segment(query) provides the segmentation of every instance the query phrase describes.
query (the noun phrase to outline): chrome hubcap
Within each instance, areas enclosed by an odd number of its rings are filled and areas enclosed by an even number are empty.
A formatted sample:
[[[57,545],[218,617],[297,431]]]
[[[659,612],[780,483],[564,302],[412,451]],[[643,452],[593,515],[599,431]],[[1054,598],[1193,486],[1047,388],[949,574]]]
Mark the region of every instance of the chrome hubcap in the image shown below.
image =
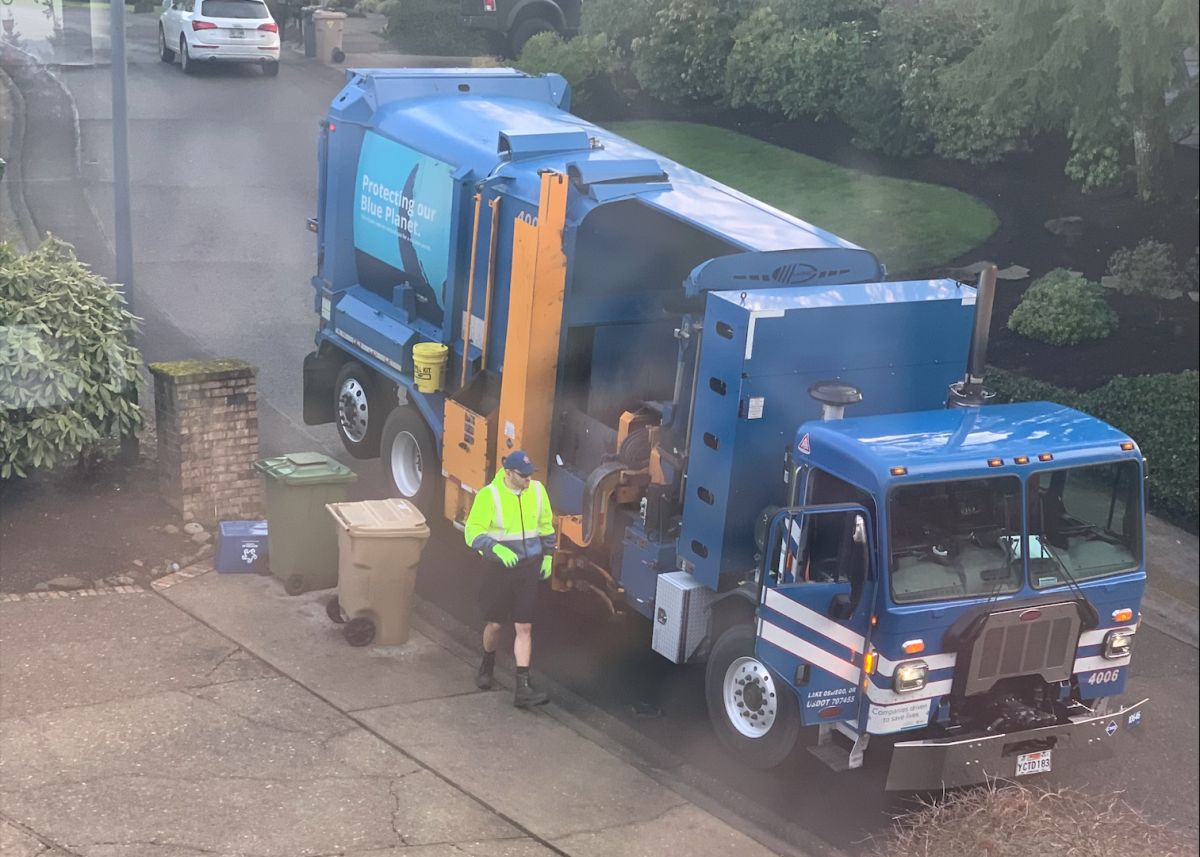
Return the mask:
[[[403,431],[396,435],[390,449],[391,471],[396,487],[403,497],[411,498],[419,492],[423,479],[422,460],[419,445],[416,438],[409,432]]]
[[[338,413],[340,427],[348,439],[355,443],[361,443],[367,434],[369,419],[369,410],[366,392],[358,380],[350,377],[343,384],[339,392],[339,401]]]
[[[750,738],[760,738],[766,735],[773,725],[778,707],[777,690],[772,677],[766,667],[754,658],[742,657],[735,660],[727,670],[723,685],[723,698],[728,718],[735,728],[743,735]]]

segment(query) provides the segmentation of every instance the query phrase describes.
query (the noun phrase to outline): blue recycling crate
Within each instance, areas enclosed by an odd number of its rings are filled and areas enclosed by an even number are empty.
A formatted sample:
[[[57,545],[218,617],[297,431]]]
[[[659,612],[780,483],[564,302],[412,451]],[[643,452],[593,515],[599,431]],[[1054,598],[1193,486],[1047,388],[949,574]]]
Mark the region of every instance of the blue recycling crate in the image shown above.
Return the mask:
[[[220,573],[249,573],[256,572],[261,568],[265,570],[268,551],[268,526],[266,521],[226,521],[220,523],[215,563],[216,570]]]

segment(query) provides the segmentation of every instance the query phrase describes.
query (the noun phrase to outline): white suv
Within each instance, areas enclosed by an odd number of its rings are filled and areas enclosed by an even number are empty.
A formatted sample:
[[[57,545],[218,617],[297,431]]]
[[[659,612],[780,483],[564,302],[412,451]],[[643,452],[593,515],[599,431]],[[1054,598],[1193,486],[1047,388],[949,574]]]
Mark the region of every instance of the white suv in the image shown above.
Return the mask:
[[[194,73],[201,62],[236,62],[261,64],[265,75],[272,76],[279,74],[280,40],[276,23],[262,0],[163,0],[164,12],[160,18],[159,37],[159,54],[163,62],[172,63],[178,53],[184,73]]]

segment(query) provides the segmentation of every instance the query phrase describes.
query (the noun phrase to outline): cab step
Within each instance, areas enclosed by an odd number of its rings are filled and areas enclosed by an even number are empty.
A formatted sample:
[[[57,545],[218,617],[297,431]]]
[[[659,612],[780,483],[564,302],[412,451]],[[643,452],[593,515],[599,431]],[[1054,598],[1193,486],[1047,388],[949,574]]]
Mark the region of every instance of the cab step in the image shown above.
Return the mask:
[[[861,767],[870,736],[866,734],[858,735],[846,723],[821,724],[817,745],[808,748],[809,752],[835,772],[841,772]],[[852,746],[848,748],[834,738],[835,733],[839,733],[854,742]]]

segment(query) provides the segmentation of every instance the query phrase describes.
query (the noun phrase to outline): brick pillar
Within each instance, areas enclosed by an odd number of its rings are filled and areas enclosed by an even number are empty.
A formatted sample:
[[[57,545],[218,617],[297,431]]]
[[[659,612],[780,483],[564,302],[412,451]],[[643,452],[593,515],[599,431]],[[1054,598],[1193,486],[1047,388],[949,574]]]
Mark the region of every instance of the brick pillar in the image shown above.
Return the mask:
[[[155,386],[160,492],[169,504],[185,515],[207,523],[223,520],[258,519],[262,517],[261,479],[252,466],[258,455],[256,368],[237,358],[150,364]]]

